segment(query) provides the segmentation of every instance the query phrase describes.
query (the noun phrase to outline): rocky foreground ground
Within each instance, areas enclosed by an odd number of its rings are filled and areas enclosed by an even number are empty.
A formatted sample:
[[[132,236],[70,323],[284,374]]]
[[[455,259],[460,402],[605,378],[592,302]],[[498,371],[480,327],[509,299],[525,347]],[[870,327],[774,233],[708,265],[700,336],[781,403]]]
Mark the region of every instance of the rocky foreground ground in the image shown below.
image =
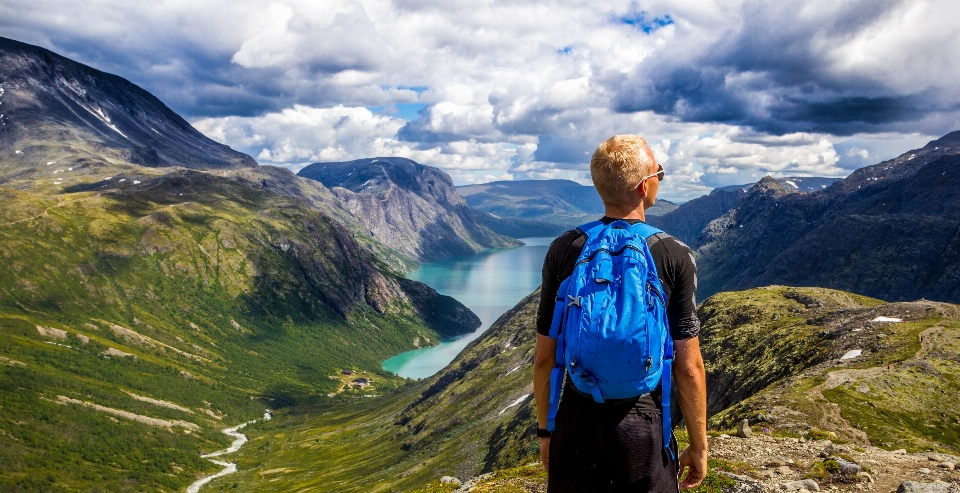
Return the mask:
[[[749,492],[786,491],[807,491],[944,492],[960,492],[960,475],[956,470],[958,457],[939,453],[908,453],[903,450],[888,451],[877,447],[837,444],[828,439],[781,438],[759,433],[749,438],[721,435],[710,439],[712,457],[726,462],[717,465],[717,469],[733,469],[733,471],[719,471],[719,475],[733,479],[736,483],[722,491]]]
[[[890,451],[875,447],[836,443],[829,439],[777,437],[761,432],[744,437],[723,434],[710,437],[711,475],[697,491],[735,493],[792,492],[802,493],[815,491],[905,493],[960,493],[959,457],[938,453],[908,453],[902,449]],[[461,482],[458,478],[446,477],[423,491],[430,492],[517,492],[542,493],[546,491],[545,476],[538,462],[523,466],[480,476]]]

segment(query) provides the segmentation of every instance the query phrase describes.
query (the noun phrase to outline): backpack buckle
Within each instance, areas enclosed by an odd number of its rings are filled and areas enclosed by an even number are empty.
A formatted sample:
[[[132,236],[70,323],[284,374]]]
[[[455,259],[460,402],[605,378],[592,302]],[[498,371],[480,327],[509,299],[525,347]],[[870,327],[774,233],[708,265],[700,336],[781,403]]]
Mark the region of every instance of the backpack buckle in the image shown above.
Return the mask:
[[[580,301],[582,297],[578,296],[575,297],[571,295],[567,295],[568,299],[571,300],[567,303],[567,307],[574,306],[580,307],[582,306]]]

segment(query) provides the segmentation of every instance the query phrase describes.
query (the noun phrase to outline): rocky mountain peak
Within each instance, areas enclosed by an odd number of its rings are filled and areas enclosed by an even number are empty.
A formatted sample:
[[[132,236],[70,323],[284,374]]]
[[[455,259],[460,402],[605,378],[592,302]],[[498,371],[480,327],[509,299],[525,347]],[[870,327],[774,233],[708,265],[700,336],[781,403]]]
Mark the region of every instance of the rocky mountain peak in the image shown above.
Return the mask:
[[[774,193],[787,191],[778,181],[771,176],[767,175],[753,185],[748,191],[748,193],[754,192],[755,193],[765,193],[772,192]]]
[[[332,190],[349,211],[358,217],[376,239],[415,261],[433,261],[453,256],[468,255],[487,248],[505,247],[518,244],[515,240],[498,234],[478,222],[473,212],[454,187],[452,179],[441,170],[403,158],[380,157],[341,162],[311,164],[300,171],[299,176],[318,181]]]
[[[382,195],[388,193],[395,187],[438,202],[448,207],[461,207],[467,205],[462,197],[455,191],[452,179],[447,174],[436,168],[419,164],[409,159],[396,157],[377,157],[344,162],[314,163],[301,170],[298,175],[320,181],[329,188],[340,187],[355,193]]]
[[[895,159],[859,170],[822,191],[805,194],[777,192],[768,180],[745,194],[736,207],[704,228],[698,243],[700,292],[707,295],[722,291],[771,284],[818,286],[848,290],[888,300],[899,300],[923,298],[954,302],[960,299],[957,269],[958,215],[960,211],[960,149],[943,144],[953,144],[959,135],[956,131],[919,149],[907,152]]]

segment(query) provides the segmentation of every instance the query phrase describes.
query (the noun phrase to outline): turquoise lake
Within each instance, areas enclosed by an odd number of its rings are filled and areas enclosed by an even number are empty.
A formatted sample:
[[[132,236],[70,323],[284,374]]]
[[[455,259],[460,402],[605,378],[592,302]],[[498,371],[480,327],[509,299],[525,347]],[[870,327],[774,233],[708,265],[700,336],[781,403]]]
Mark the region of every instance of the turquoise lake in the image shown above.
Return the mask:
[[[440,293],[455,298],[477,314],[481,321],[481,326],[473,333],[443,341],[439,345],[404,352],[383,362],[384,369],[404,377],[417,379],[431,376],[451,362],[467,344],[478,337],[499,317],[540,286],[542,263],[549,245],[554,238],[522,238],[524,246],[508,249],[484,251],[472,256],[449,259],[443,261],[423,264],[420,268],[408,274],[407,278],[425,283]]]

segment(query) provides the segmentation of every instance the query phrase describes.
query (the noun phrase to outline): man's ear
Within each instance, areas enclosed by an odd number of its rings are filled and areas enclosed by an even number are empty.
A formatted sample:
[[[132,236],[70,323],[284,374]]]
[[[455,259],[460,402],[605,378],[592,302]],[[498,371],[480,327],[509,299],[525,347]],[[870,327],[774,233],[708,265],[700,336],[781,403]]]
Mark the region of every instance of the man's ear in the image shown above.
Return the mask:
[[[647,184],[649,180],[645,180],[634,190],[639,193],[641,197],[645,197],[647,193]]]

